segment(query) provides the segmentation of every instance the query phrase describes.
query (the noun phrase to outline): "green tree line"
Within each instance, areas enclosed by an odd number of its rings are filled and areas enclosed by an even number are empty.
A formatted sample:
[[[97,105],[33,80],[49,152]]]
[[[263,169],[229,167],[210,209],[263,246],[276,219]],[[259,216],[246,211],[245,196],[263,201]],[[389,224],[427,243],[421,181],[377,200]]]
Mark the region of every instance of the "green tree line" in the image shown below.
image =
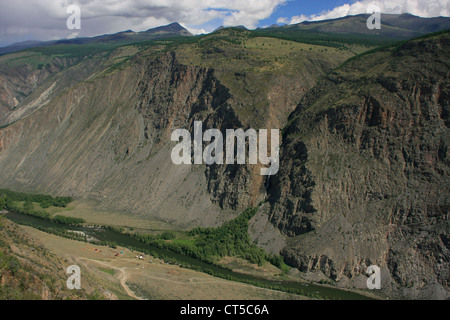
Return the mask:
[[[81,218],[69,217],[58,215],[53,217],[47,212],[43,210],[38,210],[34,209],[33,202],[39,203],[42,209],[48,207],[42,203],[49,204],[49,206],[61,207],[65,207],[73,200],[69,197],[60,197],[54,198],[50,196],[41,195],[37,195],[15,192],[3,189],[0,189],[0,210],[5,209],[9,211],[27,215],[55,222],[55,223],[75,226],[82,225],[86,221]],[[24,201],[22,206],[17,205],[16,202],[21,202]]]
[[[188,236],[193,240],[193,244],[189,244],[177,242],[176,234],[172,232],[166,232],[159,236],[139,234],[131,234],[140,241],[159,248],[173,251],[210,263],[215,264],[217,260],[226,256],[231,256],[240,257],[247,260],[252,263],[262,265],[267,261],[284,271],[289,270],[281,256],[267,254],[264,250],[258,247],[250,238],[248,231],[249,222],[257,212],[258,208],[249,208],[243,212],[240,216],[235,219],[225,223],[221,227],[215,228],[195,228],[189,232]]]
[[[48,208],[52,206],[59,207],[65,207],[74,200],[70,197],[57,197],[55,198],[49,195],[36,194],[32,194],[12,191],[7,189],[0,189],[0,197],[6,198],[11,201],[20,202],[22,201],[39,203],[42,208]],[[0,201],[0,207],[1,205],[1,199]]]

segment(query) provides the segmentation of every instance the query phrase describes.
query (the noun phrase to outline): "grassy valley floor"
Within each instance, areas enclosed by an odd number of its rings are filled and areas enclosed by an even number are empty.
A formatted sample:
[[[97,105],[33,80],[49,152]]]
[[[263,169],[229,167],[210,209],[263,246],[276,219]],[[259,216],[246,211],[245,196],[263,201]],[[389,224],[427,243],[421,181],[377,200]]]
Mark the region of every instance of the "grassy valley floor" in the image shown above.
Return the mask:
[[[163,263],[161,260],[146,256],[143,261],[136,258],[137,253],[124,248],[114,249],[66,239],[24,226],[25,231],[42,243],[51,251],[60,257],[69,257],[82,265],[93,274],[99,283],[108,283],[119,288],[123,298],[165,300],[205,300],[277,300],[308,299],[305,297],[266,289],[213,277],[203,273]],[[116,254],[123,251],[124,253],[117,258]],[[269,271],[261,270],[265,274]]]

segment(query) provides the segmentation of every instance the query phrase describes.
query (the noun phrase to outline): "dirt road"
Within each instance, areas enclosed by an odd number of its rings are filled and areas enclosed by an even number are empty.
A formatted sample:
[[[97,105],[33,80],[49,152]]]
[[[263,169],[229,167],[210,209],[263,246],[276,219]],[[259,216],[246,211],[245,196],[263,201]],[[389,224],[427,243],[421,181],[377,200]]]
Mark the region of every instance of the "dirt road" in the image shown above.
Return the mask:
[[[120,272],[119,273],[118,280],[119,280],[121,285],[127,294],[128,295],[133,298],[137,300],[144,300],[136,295],[128,286],[126,282],[128,276],[126,271],[127,267],[117,267],[109,263],[97,260],[85,258],[79,258],[82,260],[92,262],[96,264],[102,265],[104,267],[110,268]]]

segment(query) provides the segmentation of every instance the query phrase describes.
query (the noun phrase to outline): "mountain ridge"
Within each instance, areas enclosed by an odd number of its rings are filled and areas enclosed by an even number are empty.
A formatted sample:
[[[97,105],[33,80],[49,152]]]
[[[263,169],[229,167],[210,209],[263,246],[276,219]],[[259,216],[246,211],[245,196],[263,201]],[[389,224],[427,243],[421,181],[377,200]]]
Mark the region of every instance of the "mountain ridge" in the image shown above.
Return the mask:
[[[167,38],[179,36],[193,36],[189,31],[176,22],[165,26],[162,26],[150,29],[140,32],[135,32],[131,30],[124,31],[113,34],[109,34],[97,36],[69,39],[65,39],[49,41],[26,41],[18,43],[14,43],[5,47],[0,47],[0,55],[11,53],[37,47],[41,47],[65,44],[80,44],[78,45],[86,44],[99,43],[120,42],[124,44],[134,42],[155,40],[161,38]]]
[[[70,39],[64,39],[49,41],[38,41],[32,40],[14,43],[4,47],[0,47],[0,55],[24,50],[38,46],[48,46],[62,44],[72,44],[105,43],[113,41],[122,41],[125,43],[154,40],[159,38],[179,36],[194,36],[190,32],[177,22],[164,26],[160,26],[140,32],[135,32],[131,30],[122,31],[118,33],[89,37]],[[390,37],[396,40],[402,40],[446,29],[450,29],[450,17],[440,17],[424,18],[405,13],[401,14],[386,14],[382,13],[382,26],[388,27],[388,31],[381,29],[375,33],[377,36],[384,35]],[[360,14],[340,18],[317,21],[307,21],[292,25],[276,26],[273,25],[266,28],[257,29],[256,31],[279,31],[285,29],[295,29],[340,34],[354,34],[373,35],[374,31],[366,29],[366,24],[367,18],[371,15],[365,14]],[[211,33],[214,33],[223,29],[234,28],[248,30],[245,26],[226,27],[221,26]],[[148,38],[147,35],[157,34],[161,31],[163,34]],[[343,21],[345,26],[333,26]]]
[[[448,122],[449,80],[448,60],[449,32],[410,41],[391,47],[367,51],[370,47],[344,41],[339,46],[302,43],[236,29],[226,29],[190,42],[165,41],[120,47],[104,52],[55,55],[50,47],[51,64],[42,66],[42,55],[22,57],[24,64],[1,66],[0,83],[15,83],[17,88],[0,92],[7,120],[0,130],[0,186],[12,189],[73,196],[95,200],[102,209],[112,208],[134,215],[165,220],[184,230],[194,226],[216,226],[232,218],[246,207],[264,203],[259,219],[266,223],[254,224],[253,233],[264,233],[268,224],[275,230],[273,239],[264,239],[259,245],[282,253],[286,260],[301,271],[321,273],[343,286],[352,286],[370,264],[381,265],[387,295],[417,298],[429,291],[443,298],[448,290],[448,238],[446,210],[449,206],[441,187],[448,185]],[[170,162],[171,134],[174,129],[185,128],[192,132],[194,121],[201,121],[209,128],[284,128],[280,173],[266,181],[259,175],[257,166],[175,166]],[[12,55],[11,59],[17,63],[19,57]]]

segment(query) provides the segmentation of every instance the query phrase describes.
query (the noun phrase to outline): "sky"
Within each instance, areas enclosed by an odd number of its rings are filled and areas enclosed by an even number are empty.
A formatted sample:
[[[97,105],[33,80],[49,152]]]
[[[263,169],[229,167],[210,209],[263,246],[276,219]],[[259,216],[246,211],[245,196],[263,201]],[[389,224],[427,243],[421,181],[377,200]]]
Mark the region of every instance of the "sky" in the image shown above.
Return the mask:
[[[0,47],[13,43],[30,40],[38,40],[42,41],[109,34],[127,30],[142,31],[174,22],[178,22],[194,34],[209,33],[221,26],[235,26],[242,25],[250,29],[269,26],[273,24],[293,24],[305,21],[313,21],[337,18],[349,15],[367,13],[367,8],[373,4],[377,5],[383,13],[408,13],[423,17],[450,16],[450,0],[283,0],[119,0],[0,0]],[[77,5],[80,9],[80,29],[69,29],[66,22],[73,12],[67,12],[69,5]]]

